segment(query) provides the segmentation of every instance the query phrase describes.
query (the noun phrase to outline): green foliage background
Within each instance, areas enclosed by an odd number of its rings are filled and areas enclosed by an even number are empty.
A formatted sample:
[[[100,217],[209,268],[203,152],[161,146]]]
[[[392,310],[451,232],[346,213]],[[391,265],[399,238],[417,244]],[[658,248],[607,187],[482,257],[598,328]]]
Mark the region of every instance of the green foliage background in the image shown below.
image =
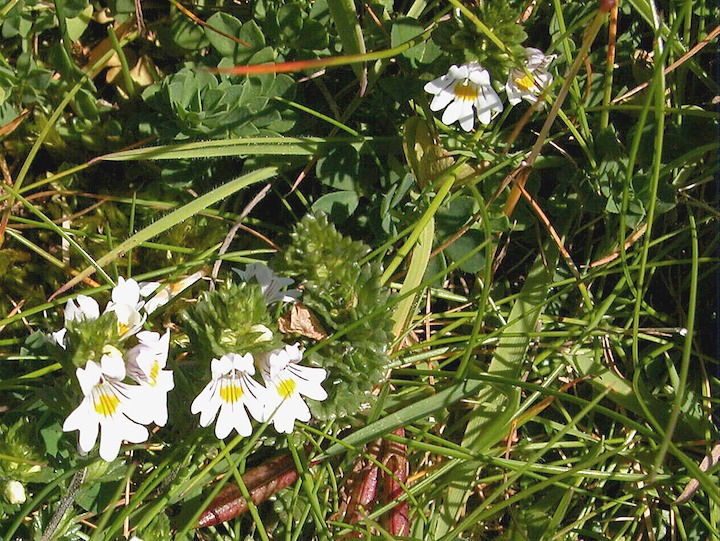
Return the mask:
[[[123,539],[134,533],[145,539],[336,539],[351,533],[390,539],[385,520],[393,507],[383,485],[358,523],[343,515],[352,468],[373,462],[372,443],[379,438],[404,443],[410,474],[400,499],[409,504],[410,539],[720,539],[720,496],[717,465],[701,465],[718,443],[718,109],[717,4],[704,0],[620,2],[612,16],[599,10],[611,2],[255,0],[142,3],[145,29],[138,27],[135,4],[128,0],[0,0],[0,537],[7,539]],[[170,424],[154,433],[147,445],[129,445],[114,463],[78,454],[75,435],[61,432],[62,421],[79,400],[71,367],[93,354],[88,350],[69,360],[47,347],[42,334],[61,328],[64,302],[82,292],[103,302],[118,276],[173,282],[200,269],[206,277],[149,318],[148,329],[171,328],[176,389],[169,396]],[[303,302],[329,331],[327,340],[303,340],[308,364],[329,368],[330,400],[311,404],[315,419],[288,438],[258,425],[252,438],[219,441],[187,411],[211,359],[222,354],[230,332],[238,347],[254,343],[253,324],[271,328],[275,345],[290,341],[276,330],[282,309],[269,313],[256,285],[231,282],[231,269],[258,260],[295,279],[304,291]],[[470,133],[441,123],[422,87],[455,65],[475,60],[487,68],[506,108],[493,122]],[[212,528],[196,529],[196,520],[224,483],[233,482],[269,457],[290,452],[300,473],[297,482],[244,515]],[[509,69],[519,64],[528,45],[554,55],[549,103],[532,111],[526,102],[510,108],[503,90]],[[235,74],[230,67],[308,61],[285,72]],[[526,193],[510,213],[506,205],[517,177],[527,171]],[[11,480],[22,482],[28,499],[17,504],[1,493]],[[107,333],[102,319],[76,335]],[[692,499],[682,492],[698,480]],[[220,281],[210,294],[210,276]]]

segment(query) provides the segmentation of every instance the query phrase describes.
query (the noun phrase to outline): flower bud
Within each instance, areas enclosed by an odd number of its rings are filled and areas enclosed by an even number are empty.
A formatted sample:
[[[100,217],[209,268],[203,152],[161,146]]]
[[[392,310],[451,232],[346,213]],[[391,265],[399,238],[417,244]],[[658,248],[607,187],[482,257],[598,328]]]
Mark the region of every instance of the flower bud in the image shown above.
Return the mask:
[[[4,497],[9,503],[14,505],[19,504],[25,503],[26,499],[26,494],[24,486],[22,483],[16,480],[11,480],[6,483],[3,493]]]

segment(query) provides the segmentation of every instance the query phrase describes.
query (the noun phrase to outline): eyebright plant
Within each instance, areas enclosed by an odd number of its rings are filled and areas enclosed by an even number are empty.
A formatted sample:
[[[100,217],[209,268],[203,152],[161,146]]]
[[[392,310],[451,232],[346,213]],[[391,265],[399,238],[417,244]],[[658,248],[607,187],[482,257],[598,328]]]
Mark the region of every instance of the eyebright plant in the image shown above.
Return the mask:
[[[514,105],[518,103],[523,99],[531,103],[535,103],[543,92],[553,83],[553,75],[546,69],[556,57],[556,55],[545,55],[542,51],[528,46],[525,50],[526,56],[524,67],[516,67],[511,69],[505,87],[509,102]]]
[[[64,313],[66,327],[47,336],[47,341],[65,369],[76,376],[83,397],[80,403],[66,418],[62,429],[67,432],[79,431],[79,449],[84,454],[91,452],[100,434],[100,457],[109,462],[117,457],[123,440],[141,444],[148,439],[149,433],[145,425],[153,423],[163,427],[167,421],[167,393],[174,388],[173,372],[165,369],[168,355],[170,337],[169,330],[162,336],[158,333],[140,330],[147,317],[141,286],[134,280],[120,277],[111,294],[111,300],[101,315],[98,303],[93,298],[81,295],[67,302]],[[129,347],[130,339],[138,341],[136,345]]]
[[[433,36],[451,58],[465,58],[465,63],[452,65],[447,73],[427,83],[423,89],[434,96],[429,108],[433,111],[443,110],[442,123],[449,125],[457,121],[462,129],[469,132],[473,129],[475,116],[486,126],[505,108],[492,81],[507,78],[504,88],[510,104],[515,105],[523,99],[534,104],[552,83],[553,77],[547,68],[556,55],[546,55],[536,48],[520,46],[526,36],[507,2],[480,3],[474,15],[486,25],[503,44],[502,48],[477,28],[471,17],[458,10],[455,17],[439,27]]]
[[[370,405],[374,402],[373,387],[385,380],[389,362],[386,349],[392,338],[391,314],[387,306],[390,296],[389,290],[381,285],[382,270],[378,262],[364,261],[371,248],[339,233],[323,214],[305,216],[295,227],[291,235],[291,243],[277,262],[278,269],[302,284],[303,302],[317,317],[329,334],[340,333],[339,337],[332,336],[308,351],[305,357],[310,363],[327,369],[329,383],[325,387],[329,396],[324,402],[311,403],[312,414],[320,419],[345,418]]]

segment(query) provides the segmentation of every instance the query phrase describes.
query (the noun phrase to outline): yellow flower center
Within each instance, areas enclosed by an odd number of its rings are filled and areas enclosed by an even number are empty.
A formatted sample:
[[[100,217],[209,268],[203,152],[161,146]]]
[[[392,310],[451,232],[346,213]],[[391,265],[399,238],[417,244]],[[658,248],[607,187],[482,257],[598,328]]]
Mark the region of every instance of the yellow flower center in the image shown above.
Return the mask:
[[[222,401],[226,403],[232,404],[240,400],[243,394],[243,388],[233,380],[225,380],[221,386],[220,391],[220,396]]]
[[[278,386],[277,385],[277,390],[280,395],[283,399],[287,399],[294,393],[296,386],[295,381],[291,379],[287,379],[280,382]]]
[[[159,366],[158,362],[154,362],[151,368],[149,376],[149,384],[154,387],[157,383],[157,377],[160,369]]]
[[[514,81],[517,86],[524,91],[528,92],[532,90],[535,86],[535,82],[533,78],[526,74],[524,76],[519,78],[515,78]]]
[[[473,101],[477,99],[478,95],[478,88],[466,81],[462,82],[457,82],[453,88],[453,93],[457,99],[469,101]]]
[[[125,335],[129,330],[129,326],[124,323],[120,322],[118,322],[118,328],[119,334],[121,337]]]
[[[114,393],[108,392],[108,390],[102,386],[97,388],[98,393],[94,396],[94,407],[96,412],[104,417],[108,417],[114,414],[118,407],[119,403],[119,398]]]

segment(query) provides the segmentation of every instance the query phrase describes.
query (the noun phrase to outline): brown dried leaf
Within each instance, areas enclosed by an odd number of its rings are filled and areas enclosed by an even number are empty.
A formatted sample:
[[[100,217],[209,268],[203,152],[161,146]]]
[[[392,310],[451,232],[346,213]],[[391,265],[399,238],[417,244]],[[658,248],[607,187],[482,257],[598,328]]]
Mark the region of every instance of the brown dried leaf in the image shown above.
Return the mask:
[[[283,333],[298,334],[314,340],[323,340],[329,336],[318,319],[303,303],[296,302],[288,313],[278,319],[278,328]]]

